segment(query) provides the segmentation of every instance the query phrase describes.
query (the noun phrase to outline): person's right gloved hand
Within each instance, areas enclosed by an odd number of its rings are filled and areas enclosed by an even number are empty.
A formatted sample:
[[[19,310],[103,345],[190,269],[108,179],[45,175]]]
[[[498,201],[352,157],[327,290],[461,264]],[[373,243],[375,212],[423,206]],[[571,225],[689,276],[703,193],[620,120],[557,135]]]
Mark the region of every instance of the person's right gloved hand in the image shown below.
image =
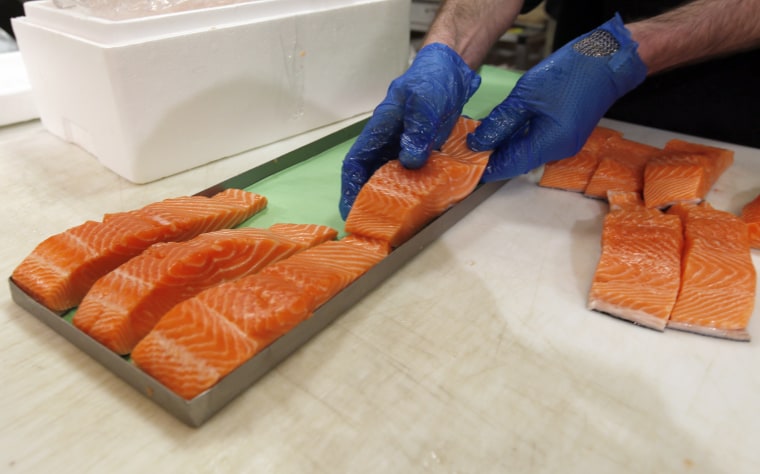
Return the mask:
[[[339,206],[341,216],[345,219],[360,189],[377,169],[389,160],[397,158],[406,167],[414,169],[423,166],[432,150],[439,148],[448,137],[464,106],[480,85],[480,78],[462,59],[454,50],[441,43],[433,43],[422,48],[407,71],[391,83],[384,101],[378,106],[343,161],[342,170],[341,196]]]
[[[507,98],[488,115],[468,138],[468,146],[475,151],[494,150],[482,179],[485,182],[510,178],[527,172],[547,162],[572,156],[578,152],[602,117],[616,100],[640,84],[646,78],[647,68],[637,53],[638,46],[618,14],[612,19],[592,31],[573,40],[532,68],[521,77]]]

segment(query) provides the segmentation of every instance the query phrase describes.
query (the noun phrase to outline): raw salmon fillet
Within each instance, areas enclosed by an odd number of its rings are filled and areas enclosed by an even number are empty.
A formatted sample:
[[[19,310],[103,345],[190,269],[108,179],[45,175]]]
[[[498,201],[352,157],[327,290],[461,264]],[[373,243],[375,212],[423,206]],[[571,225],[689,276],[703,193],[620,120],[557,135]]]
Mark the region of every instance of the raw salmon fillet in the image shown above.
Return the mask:
[[[732,150],[695,143],[690,142],[678,139],[673,139],[665,144],[665,150],[686,152],[691,153],[699,153],[708,157],[707,166],[706,165],[708,178],[706,184],[706,188],[702,191],[706,194],[724,172],[733,164],[734,158],[734,153]]]
[[[606,313],[660,331],[664,330],[675,303],[679,289],[681,256],[683,244],[681,221],[677,216],[665,214],[658,210],[645,208],[639,194],[635,191],[621,192],[611,191],[608,196],[611,211],[605,216],[602,235],[602,253],[594,275],[588,301],[588,308]]]
[[[265,266],[304,249],[335,238],[338,231],[325,226],[305,224],[277,224],[267,229],[247,228],[219,230],[202,234],[188,241],[156,244],[96,281],[79,306],[73,320],[74,325],[113,351],[123,355],[128,354],[166,312],[176,304],[214,285],[257,272]]]
[[[747,327],[754,308],[755,298],[756,275],[751,256],[747,226],[741,219],[728,212],[713,209],[706,201],[699,205],[679,204],[672,206],[668,213],[679,216],[683,222],[685,239],[680,292],[667,327],[703,334],[737,340],[750,340]]]
[[[629,191],[642,192],[644,187],[644,171],[646,163],[649,159],[661,152],[660,148],[619,137],[613,137],[609,142],[608,146],[601,151],[601,158],[584,192],[585,196],[602,199],[607,199],[607,191]]]
[[[751,247],[760,249],[760,194],[744,206],[741,213],[741,218],[747,225],[750,242]]]
[[[584,192],[599,163],[603,149],[607,147],[612,138],[622,138],[622,133],[606,127],[597,126],[593,131],[580,151],[574,156],[546,163],[539,184],[540,186],[576,192]]]
[[[237,189],[228,189],[211,197],[195,196],[174,198],[150,204],[139,210],[105,215],[102,222],[89,221],[48,238],[39,244],[12,273],[13,282],[35,299],[53,311],[63,311],[77,306],[96,280],[157,242],[186,240],[202,233],[238,225],[266,206],[266,200],[263,196]]]
[[[415,170],[406,169],[398,160],[392,160],[378,169],[360,191],[346,220],[345,232],[388,241],[393,248],[406,241],[428,223],[471,193],[477,185],[488,163],[490,152],[473,152],[466,146],[466,136],[475,129],[479,122],[462,116],[440,151],[434,151],[422,168]]]
[[[644,198],[646,206],[652,208],[664,208],[677,203],[698,203],[702,201],[720,176],[733,162],[733,151],[674,139],[667,143],[663,153],[648,162],[645,169],[644,192]]]
[[[707,177],[703,155],[680,152],[666,152],[661,155],[650,160],[645,169],[644,199],[647,207],[663,209],[677,203],[699,203],[704,197],[703,191],[706,187]]]
[[[222,378],[310,316],[315,309],[335,295],[385,257],[390,249],[387,243],[364,240],[354,235],[338,241],[329,241],[300,252],[266,267],[258,273],[212,287],[180,303],[170,310],[134,349],[132,359],[137,366],[183,398],[192,399],[214,385]]]

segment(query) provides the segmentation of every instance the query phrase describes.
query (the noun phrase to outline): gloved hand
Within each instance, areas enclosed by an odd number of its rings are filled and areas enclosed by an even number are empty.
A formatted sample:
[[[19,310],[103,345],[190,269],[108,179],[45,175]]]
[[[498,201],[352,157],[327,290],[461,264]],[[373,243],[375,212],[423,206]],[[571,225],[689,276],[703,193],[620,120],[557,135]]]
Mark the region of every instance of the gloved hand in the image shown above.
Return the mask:
[[[419,168],[425,163],[431,151],[440,147],[449,135],[462,111],[464,105],[480,85],[480,78],[462,59],[454,50],[440,43],[432,43],[421,49],[406,72],[391,83],[384,101],[376,108],[372,116],[343,161],[341,198],[339,205],[341,215],[345,219],[360,189],[377,169],[389,160],[398,158],[403,165],[409,168]]]
[[[646,77],[647,70],[637,53],[638,44],[634,41],[617,13],[613,18],[596,29],[570,42],[529,70],[521,77],[508,97],[489,114],[468,138],[468,146],[475,151],[494,150],[482,179],[484,182],[510,178],[527,172],[547,162],[572,156],[579,151],[598,122],[615,101],[641,83]]]

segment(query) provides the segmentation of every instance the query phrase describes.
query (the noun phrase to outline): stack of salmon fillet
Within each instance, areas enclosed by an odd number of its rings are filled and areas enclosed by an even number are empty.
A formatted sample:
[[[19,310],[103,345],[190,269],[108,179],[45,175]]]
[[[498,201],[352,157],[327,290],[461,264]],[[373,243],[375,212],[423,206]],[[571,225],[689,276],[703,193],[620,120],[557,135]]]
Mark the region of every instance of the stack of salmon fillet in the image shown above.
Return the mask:
[[[538,185],[582,193],[586,196],[608,200],[610,209],[604,220],[602,235],[602,250],[588,297],[588,307],[657,330],[663,330],[667,327],[734,340],[750,340],[747,328],[755,303],[756,275],[751,256],[751,247],[760,245],[760,198],[746,206],[741,217],[713,208],[704,198],[733,160],[733,151],[675,139],[668,142],[663,149],[626,139],[618,131],[598,126],[579,153],[572,157],[547,164]]]
[[[581,150],[574,156],[546,164],[539,184],[543,186],[584,193],[588,197],[607,199],[607,191],[627,191],[640,193],[647,208],[665,208],[676,203],[700,203],[718,179],[733,162],[733,151],[675,139],[670,140],[662,149],[624,138],[620,132],[609,128],[597,126]]]
[[[128,356],[134,364],[180,396],[190,400],[216,385],[221,379],[287,333],[430,222],[475,189],[486,166],[489,154],[469,152],[464,141],[478,123],[462,116],[449,139],[421,170],[406,170],[395,159],[379,169],[360,192],[346,222],[346,236],[336,241],[339,231],[323,225],[282,223],[266,229],[239,226],[268,205],[265,196],[239,189],[228,189],[210,197],[192,196],[164,200],[133,211],[105,215],[103,222],[89,221],[43,240],[13,271],[12,281],[49,310],[62,313],[76,307],[72,322],[79,329],[117,354]]]

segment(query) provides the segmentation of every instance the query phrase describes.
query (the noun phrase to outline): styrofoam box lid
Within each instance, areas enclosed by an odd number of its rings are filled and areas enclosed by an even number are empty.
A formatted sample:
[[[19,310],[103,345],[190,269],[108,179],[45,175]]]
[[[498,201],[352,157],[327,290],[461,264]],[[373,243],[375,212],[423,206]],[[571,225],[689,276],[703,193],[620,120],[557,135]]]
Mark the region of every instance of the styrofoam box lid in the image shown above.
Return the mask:
[[[56,7],[51,0],[30,1],[24,4],[25,20],[46,28],[100,44],[110,46],[129,44],[223,27],[268,21],[277,18],[296,14],[323,11],[341,7],[373,3],[378,0],[258,0],[215,7],[121,20],[109,20],[87,15],[79,10]]]

